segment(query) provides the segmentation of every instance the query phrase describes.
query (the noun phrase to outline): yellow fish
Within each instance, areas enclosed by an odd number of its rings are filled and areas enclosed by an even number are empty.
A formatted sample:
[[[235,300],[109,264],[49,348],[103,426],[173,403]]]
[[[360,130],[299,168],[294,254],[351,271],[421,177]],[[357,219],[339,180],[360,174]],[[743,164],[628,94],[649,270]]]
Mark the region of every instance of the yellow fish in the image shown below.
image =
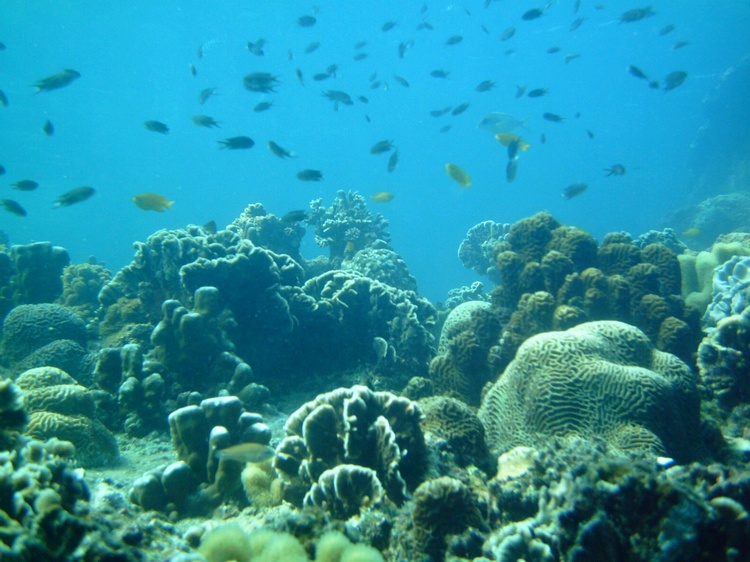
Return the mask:
[[[153,211],[162,212],[167,209],[170,209],[174,202],[161,195],[152,193],[143,193],[133,197],[132,201],[140,208],[147,211]]]
[[[460,185],[464,187],[470,187],[472,184],[470,176],[463,171],[458,165],[450,163],[446,163],[445,167],[447,174],[453,179]]]
[[[525,151],[530,147],[530,144],[525,141],[519,136],[509,132],[497,133],[494,138],[501,144],[507,148],[511,142],[518,139],[520,150]]]
[[[242,463],[260,463],[275,457],[275,450],[269,446],[258,443],[241,443],[217,451],[216,456],[220,459],[226,459]]]
[[[698,236],[702,234],[702,232],[699,228],[695,227],[692,227],[682,232],[682,235],[686,237],[694,237]]]
[[[384,192],[380,192],[373,194],[375,195],[370,196],[370,199],[378,203],[386,203],[391,201],[394,199],[395,195],[389,192],[382,191]]]
[[[355,244],[351,241],[347,241],[347,242],[345,246],[344,253],[349,255],[354,253],[356,249],[356,248]]]

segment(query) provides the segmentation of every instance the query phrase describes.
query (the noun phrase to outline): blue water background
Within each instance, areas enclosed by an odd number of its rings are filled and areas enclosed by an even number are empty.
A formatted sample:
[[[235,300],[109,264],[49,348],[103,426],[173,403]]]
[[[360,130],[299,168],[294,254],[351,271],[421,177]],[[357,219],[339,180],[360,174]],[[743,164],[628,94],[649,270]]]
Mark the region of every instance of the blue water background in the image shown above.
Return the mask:
[[[367,197],[382,190],[396,194],[392,203],[367,205],[389,219],[393,247],[405,258],[425,297],[441,301],[448,290],[478,278],[457,260],[457,248],[470,226],[487,219],[508,223],[546,209],[562,222],[584,228],[600,239],[606,232],[624,230],[636,235],[654,227],[669,210],[691,201],[691,169],[698,133],[709,124],[704,102],[750,51],[750,2],[703,0],[652,2],[656,15],[634,23],[618,23],[619,14],[644,3],[582,0],[577,15],[572,1],[551,2],[541,18],[525,22],[520,15],[542,2],[501,1],[427,2],[392,2],[318,2],[317,25],[303,29],[295,20],[314,11],[310,2],[192,1],[5,0],[0,6],[0,86],[10,100],[9,108],[0,108],[0,162],[8,171],[0,180],[0,198],[16,199],[29,211],[26,218],[0,213],[0,226],[15,244],[47,239],[68,249],[76,263],[93,255],[115,271],[132,259],[132,243],[160,229],[216,221],[220,227],[234,220],[249,203],[260,202],[275,215],[306,208],[314,197],[330,204],[338,190],[357,190]],[[475,125],[490,111],[507,112],[527,121],[528,130],[517,130],[532,146],[520,156],[516,181],[505,181],[506,149]],[[686,83],[672,91],[654,90],[625,70],[632,63],[658,80],[675,69],[690,73]],[[65,68],[77,69],[83,77],[64,89],[33,95],[32,84]],[[242,89],[242,76],[260,70],[280,76],[277,94],[258,94]],[[166,213],[144,212],[131,202],[132,195],[154,191],[176,201]],[[95,186],[97,195],[83,204],[53,210],[52,203],[61,193],[82,185]],[[401,153],[397,171],[386,172],[387,155],[370,155],[371,144],[391,138]],[[335,108],[320,92],[331,89],[368,97],[369,102]],[[258,143],[249,151],[219,150],[218,139],[247,134]],[[472,177],[472,187],[462,188],[445,174],[446,162],[458,164]],[[738,110],[729,103],[712,107],[711,120],[725,120],[730,132]],[[549,88],[547,97],[515,99],[516,85]],[[323,170],[324,182],[303,184],[294,175],[304,167]],[[433,118],[429,111],[466,102],[471,106],[462,115]],[[297,159],[281,160],[265,149],[269,139],[297,153]],[[9,184],[28,177],[41,183],[37,192],[11,191]],[[562,199],[563,187],[585,181],[590,188],[576,199]],[[222,128],[207,130],[190,122],[195,114],[210,114]],[[146,131],[142,123],[152,118],[169,124],[169,136]],[[302,254],[309,258],[321,253],[309,228]],[[337,77],[315,83],[311,75],[338,63]],[[263,38],[267,41],[262,58],[249,53],[245,43]],[[628,171],[623,177],[604,177],[604,167],[623,163]],[[710,149],[720,153],[734,142],[731,134],[714,140]],[[198,93],[213,86],[220,94],[199,106]],[[488,93],[475,92],[478,82],[490,79],[498,85]],[[262,100],[274,101],[272,110],[257,114],[252,108]],[[541,119],[545,111],[566,117],[561,125]],[[518,30],[512,39],[500,42],[499,35],[512,25]],[[57,131],[49,138],[40,129],[49,118]],[[430,72],[438,68],[450,71],[448,79],[432,78]],[[320,41],[321,47],[310,55],[302,52],[311,41]],[[413,45],[400,60],[398,44],[413,40]],[[445,46],[447,37],[463,35],[461,44]],[[372,90],[370,78],[375,72],[384,85]],[[568,27],[579,16],[586,20],[572,33]],[[674,32],[660,37],[659,29],[673,23]],[[380,31],[386,21],[398,22],[390,32]],[[302,86],[294,74],[298,67],[306,76]],[[398,84],[394,74],[408,79],[410,88]],[[369,54],[362,62],[352,60],[357,51]],[[566,64],[563,57],[571,52],[581,56]],[[425,19],[434,30],[415,29]],[[689,41],[683,49],[670,48],[677,41]],[[359,51],[353,48],[357,41],[369,42]]]

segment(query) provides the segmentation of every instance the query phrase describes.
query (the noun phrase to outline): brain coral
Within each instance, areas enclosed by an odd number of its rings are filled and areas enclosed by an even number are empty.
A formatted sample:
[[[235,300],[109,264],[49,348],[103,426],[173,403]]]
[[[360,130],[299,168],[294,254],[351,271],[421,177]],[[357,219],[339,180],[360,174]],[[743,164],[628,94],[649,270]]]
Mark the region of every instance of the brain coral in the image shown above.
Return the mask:
[[[85,347],[87,338],[86,327],[82,320],[65,308],[55,304],[44,303],[20,305],[13,309],[6,317],[3,324],[2,355],[11,362],[21,359],[37,349],[57,340],[71,340]]]
[[[635,327],[615,321],[601,321],[582,324],[566,331],[540,334],[525,341],[504,373],[485,395],[478,414],[486,429],[488,444],[498,453],[520,445],[536,446],[549,437],[566,435],[603,436],[615,449],[642,449],[684,460],[695,456],[693,436],[699,431],[699,397],[695,377],[687,366],[675,356],[656,350],[646,336]]]

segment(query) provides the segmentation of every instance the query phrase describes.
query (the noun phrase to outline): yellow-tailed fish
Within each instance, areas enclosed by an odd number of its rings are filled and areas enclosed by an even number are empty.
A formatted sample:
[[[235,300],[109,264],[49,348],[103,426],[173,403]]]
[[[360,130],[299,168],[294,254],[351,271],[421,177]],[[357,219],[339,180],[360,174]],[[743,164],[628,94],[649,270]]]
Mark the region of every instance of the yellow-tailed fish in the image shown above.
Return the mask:
[[[216,451],[217,458],[230,460],[243,463],[260,463],[273,458],[275,454],[275,450],[270,446],[258,443],[242,443]]]
[[[162,195],[151,193],[143,193],[133,197],[132,201],[140,208],[147,211],[153,211],[162,212],[167,209],[170,209],[174,202],[175,201],[170,201]]]
[[[391,201],[394,199],[395,195],[389,192],[382,191],[384,192],[380,192],[373,194],[375,195],[370,196],[370,199],[378,203],[386,203]]]
[[[451,163],[446,163],[445,167],[447,174],[460,185],[463,187],[470,187],[472,184],[470,176],[459,166]]]
[[[499,133],[495,134],[495,139],[501,144],[507,148],[514,140],[518,140],[519,144],[518,146],[521,151],[526,151],[531,145],[519,136],[509,132]]]

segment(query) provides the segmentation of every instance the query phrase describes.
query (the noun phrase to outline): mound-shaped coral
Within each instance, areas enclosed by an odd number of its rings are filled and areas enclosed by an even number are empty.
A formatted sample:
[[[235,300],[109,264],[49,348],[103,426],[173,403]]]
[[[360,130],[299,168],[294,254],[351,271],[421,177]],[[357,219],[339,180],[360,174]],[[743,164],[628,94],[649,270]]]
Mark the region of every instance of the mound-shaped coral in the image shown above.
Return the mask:
[[[504,373],[485,395],[478,414],[486,429],[488,442],[494,451],[503,452],[519,445],[534,446],[553,436],[576,435],[587,437],[602,436],[616,449],[643,449],[684,460],[692,459],[696,454],[694,435],[699,432],[699,398],[696,379],[687,366],[674,356],[655,350],[646,336],[635,327],[615,321],[602,321],[582,324],[566,331],[541,334],[526,341]]]
[[[11,363],[16,362],[42,347],[58,340],[70,340],[85,347],[87,339],[86,327],[82,320],[69,310],[59,305],[47,303],[20,305],[13,309],[6,317],[3,324],[2,354],[6,361]]]

